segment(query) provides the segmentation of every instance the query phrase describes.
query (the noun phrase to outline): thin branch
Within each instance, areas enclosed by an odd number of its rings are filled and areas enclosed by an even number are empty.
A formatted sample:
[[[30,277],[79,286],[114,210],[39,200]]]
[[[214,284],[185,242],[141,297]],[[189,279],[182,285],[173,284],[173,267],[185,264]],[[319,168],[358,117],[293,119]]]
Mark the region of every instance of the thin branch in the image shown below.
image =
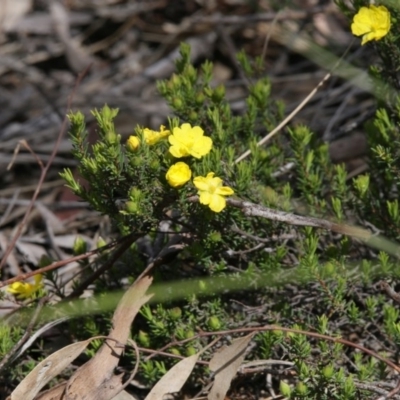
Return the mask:
[[[44,167],[42,161],[32,149],[29,145],[25,139],[21,140],[20,140],[14,150],[13,156],[10,162],[7,167],[7,171],[9,171],[14,163],[16,158],[19,153],[20,147],[22,146],[26,148],[36,160],[38,164],[42,171],[43,171]]]
[[[86,288],[98,278],[106,271],[111,268],[114,264],[122,255],[143,233],[132,233],[124,238],[119,248],[117,248],[107,261],[91,275],[82,282],[74,289],[72,293],[68,295],[66,299],[78,297],[83,293]]]
[[[34,276],[38,274],[43,274],[50,271],[54,270],[60,267],[68,264],[72,262],[80,261],[88,258],[94,255],[116,246],[121,240],[117,241],[114,241],[105,246],[98,249],[92,250],[80,255],[68,258],[68,259],[55,262],[45,267],[26,273],[19,275],[4,281],[0,281],[0,288],[12,284],[12,283],[24,280]],[[126,237],[121,239],[124,240]]]
[[[13,356],[23,345],[29,338],[34,327],[36,323],[40,313],[44,305],[48,301],[48,297],[43,297],[45,298],[40,299],[37,306],[35,311],[23,335],[13,347],[0,362],[0,372],[6,366]]]
[[[291,121],[296,114],[303,108],[324,84],[332,75],[334,70],[338,68],[339,65],[349,51],[352,45],[351,42],[344,52],[342,56],[340,57],[332,68],[315,87],[297,107],[276,127],[273,130],[257,143],[257,147],[261,146],[271,139],[274,135],[280,131],[287,123]],[[252,153],[249,149],[245,152],[235,160],[235,164],[238,163],[246,158]]]
[[[19,238],[32,210],[35,202],[39,194],[44,181],[46,177],[48,171],[58,151],[59,146],[62,138],[66,130],[67,126],[68,119],[66,115],[63,121],[60,131],[49,160],[43,169],[42,167],[41,175],[36,189],[33,195],[30,203],[25,214],[23,219],[19,225],[17,230],[14,236],[6,250],[2,259],[0,262],[0,271],[4,266],[8,258],[18,239]],[[67,105],[68,111],[71,107],[72,101],[78,87],[81,81],[86,74],[90,66],[79,75],[75,83],[75,85],[71,93],[68,98]]]
[[[241,209],[246,216],[259,217],[279,222],[283,222],[291,225],[302,226],[307,226],[324,229],[338,233],[347,235],[361,239],[366,241],[373,236],[368,230],[354,226],[332,222],[328,220],[312,217],[302,216],[266,207],[253,203],[236,199],[228,198],[226,201],[228,205]],[[200,201],[198,196],[190,196],[187,201],[196,202]]]
[[[393,290],[391,286],[385,281],[381,281],[377,284],[381,287],[381,289],[385,290],[386,294],[392,299],[396,302],[400,304],[400,294],[399,294]]]

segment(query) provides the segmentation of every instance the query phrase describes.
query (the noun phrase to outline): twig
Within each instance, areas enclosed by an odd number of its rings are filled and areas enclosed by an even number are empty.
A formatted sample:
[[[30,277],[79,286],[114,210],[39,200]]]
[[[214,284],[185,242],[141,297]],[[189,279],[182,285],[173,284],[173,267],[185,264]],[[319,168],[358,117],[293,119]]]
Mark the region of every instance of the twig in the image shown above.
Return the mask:
[[[73,292],[66,297],[67,300],[72,298],[79,297],[89,285],[102,275],[106,271],[113,266],[113,265],[131,245],[135,241],[144,233],[139,233],[135,232],[123,238],[122,244],[115,251],[106,262],[91,275],[82,282],[73,291]]]
[[[398,393],[400,392],[400,381],[399,381],[395,388],[386,395],[383,397],[378,398],[377,400],[384,400],[388,399],[392,397]]]
[[[351,341],[337,337],[334,337],[314,332],[297,329],[288,328],[275,325],[267,325],[265,326],[240,328],[222,331],[208,332],[202,332],[197,335],[193,336],[190,340],[203,337],[222,335],[231,335],[237,333],[257,332],[272,331],[279,331],[304,335],[315,338],[320,340],[324,340],[335,343],[339,343],[357,349],[366,354],[384,363],[398,373],[400,373],[400,366],[381,355],[365,347]],[[186,339],[178,343],[181,344],[189,340]],[[400,390],[396,386],[395,390]]]
[[[227,203],[230,205],[241,209],[245,215],[265,218],[271,220],[287,223],[291,225],[316,227],[336,232],[342,234],[359,237],[365,240],[371,236],[370,232],[364,229],[355,227],[348,225],[335,223],[330,221],[318,218],[302,216],[278,210],[265,207],[251,202],[233,199],[227,199]]]
[[[271,30],[270,28],[266,36],[263,47],[261,55],[261,60],[265,62],[266,55],[268,47],[268,45],[272,35],[272,32],[281,15],[283,14],[283,10],[279,10],[276,14],[272,21],[271,26]]]
[[[328,220],[312,217],[302,216],[266,207],[247,201],[229,198],[225,201],[231,206],[241,209],[244,214],[248,216],[259,217],[279,222],[283,222],[291,225],[302,226],[307,226],[329,230],[334,232],[351,236],[364,240],[368,240],[372,235],[368,230],[354,226],[332,222]],[[190,196],[187,201],[196,202],[200,201],[198,196]]]
[[[43,183],[54,158],[56,155],[62,138],[67,127],[67,123],[68,119],[66,114],[62,125],[60,131],[49,160],[46,164],[42,169],[40,178],[36,189],[22,221],[19,225],[17,230],[14,236],[6,250],[2,259],[0,262],[0,270],[4,267],[9,255],[14,247],[16,242],[20,236],[24,226],[26,224],[35,202],[40,192]],[[75,85],[71,93],[68,98],[67,105],[67,109],[71,108],[72,101],[78,87],[81,81],[86,74],[90,66],[89,66],[79,75],[75,83]]]
[[[186,246],[185,244],[174,244],[162,250],[155,260],[150,263],[141,273],[136,279],[135,282],[137,282],[143,278],[144,276],[149,275],[152,270],[156,267],[164,263],[166,258],[173,254],[177,253],[183,250]]]
[[[282,240],[282,241],[296,238],[298,235],[294,234],[290,234],[272,235],[271,237],[265,238],[264,238],[250,234],[247,232],[240,229],[236,226],[232,226],[230,229],[234,232],[235,232],[250,239],[263,243],[270,243],[273,241],[277,241]]]
[[[258,147],[263,145],[268,141],[288,123],[308,102],[331,76],[333,72],[339,65],[349,51],[352,45],[351,42],[342,55],[336,62],[332,68],[306,97],[283,121],[268,134],[256,144]],[[251,154],[251,150],[248,150],[245,152],[235,160],[235,164],[245,159]]]
[[[354,382],[354,383],[357,388],[366,390],[377,393],[383,396],[385,396],[377,399],[388,399],[390,394],[391,393],[384,389],[383,389],[371,384],[359,382]],[[400,397],[398,396],[394,397],[397,399]]]
[[[387,295],[391,298],[396,302],[400,304],[400,294],[399,294],[393,290],[389,284],[385,281],[380,281],[378,284],[381,288],[382,289],[386,291]]]
[[[13,156],[10,162],[7,167],[7,171],[9,171],[14,163],[17,156],[19,152],[21,146],[25,147],[31,154],[36,160],[38,164],[42,170],[42,172],[44,167],[41,160],[37,155],[31,148],[24,138],[23,140],[20,140],[14,150]]]
[[[45,304],[49,298],[45,297],[40,299],[33,315],[21,338],[18,341],[2,360],[0,362],[0,371],[2,370],[13,356],[23,345],[29,338],[39,316],[40,312]]]
[[[68,258],[68,259],[55,262],[45,267],[23,274],[14,277],[4,281],[0,281],[0,288],[12,284],[12,283],[24,280],[38,274],[43,274],[75,261],[80,261],[90,257],[107,249],[109,249],[121,242],[119,241],[113,241],[107,245],[102,247],[98,249],[92,250],[80,255]]]
[[[273,130],[257,143],[257,147],[261,146],[269,140],[287,124],[309,101],[315,94],[331,76],[331,71],[324,76],[324,77],[317,85],[295,109],[277,126]],[[238,163],[246,158],[251,154],[251,150],[248,150],[245,152],[235,160],[235,163]]]
[[[316,14],[326,11],[326,7],[322,6],[318,6],[311,9],[302,11],[294,10],[285,10],[281,12],[271,12],[259,13],[251,15],[225,15],[217,13],[210,15],[201,15],[190,19],[190,27],[192,28],[194,24],[205,23],[215,25],[232,25],[253,24],[259,22],[265,22],[277,20],[279,21],[288,20],[301,20],[310,16]]]
[[[8,217],[11,212],[11,211],[16,204],[18,198],[20,193],[20,189],[16,189],[14,193],[12,198],[9,201],[7,198],[8,203],[7,207],[3,215],[0,219],[0,228],[4,222]],[[0,199],[0,205],[2,200],[4,199]]]

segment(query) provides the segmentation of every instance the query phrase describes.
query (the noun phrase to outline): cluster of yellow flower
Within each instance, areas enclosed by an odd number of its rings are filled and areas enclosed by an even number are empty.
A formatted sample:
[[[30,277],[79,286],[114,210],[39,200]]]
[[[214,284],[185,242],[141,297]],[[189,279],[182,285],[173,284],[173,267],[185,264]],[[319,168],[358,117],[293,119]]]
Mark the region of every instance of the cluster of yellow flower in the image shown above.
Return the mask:
[[[371,5],[368,7],[361,7],[357,14],[355,14],[351,28],[352,33],[356,36],[362,36],[362,45],[372,40],[380,40],[389,32],[391,27],[390,12],[385,6],[381,5],[379,6]]]
[[[159,132],[145,128],[142,133],[143,137],[147,144],[152,145],[167,137],[170,144],[169,153],[176,158],[182,158],[191,156],[198,159],[208,154],[211,150],[213,143],[211,138],[204,135],[204,131],[198,126],[192,126],[188,123],[184,123],[179,127],[175,127],[172,133],[162,125]],[[194,178],[193,183],[198,190],[199,199],[201,204],[209,206],[212,211],[219,212],[223,210],[226,206],[225,196],[235,194],[231,187],[223,186],[222,178],[214,177],[214,172],[209,172],[206,177],[199,176]],[[192,176],[192,172],[188,164],[181,161],[172,165],[168,170],[166,174],[166,178],[169,184],[175,188],[180,188],[190,180]],[[130,136],[127,141],[127,148],[131,151],[136,151],[140,145],[140,139],[136,136]]]
[[[10,285],[7,289],[8,292],[12,294],[21,299],[31,298],[33,295],[43,287],[43,277],[40,273],[34,276],[34,283],[22,282],[16,282]]]
[[[160,131],[155,131],[145,128],[142,131],[142,135],[145,141],[149,145],[154,145],[159,141],[169,136],[171,131],[165,129],[165,126],[161,125],[160,127]],[[126,144],[129,150],[133,152],[139,148],[140,144],[140,140],[137,136],[132,135],[128,139]]]

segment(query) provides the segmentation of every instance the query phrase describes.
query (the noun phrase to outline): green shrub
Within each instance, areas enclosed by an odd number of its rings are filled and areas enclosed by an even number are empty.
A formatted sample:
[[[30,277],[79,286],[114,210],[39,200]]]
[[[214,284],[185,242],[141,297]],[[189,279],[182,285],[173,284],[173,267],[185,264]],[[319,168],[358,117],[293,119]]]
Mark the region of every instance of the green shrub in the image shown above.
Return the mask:
[[[361,383],[385,380],[389,376],[383,362],[336,342],[291,332],[281,333],[279,326],[337,337],[355,331],[363,339],[375,334],[374,345],[386,350],[386,357],[393,358],[400,339],[398,311],[373,285],[379,280],[399,278],[397,241],[400,237],[400,219],[398,202],[400,177],[399,150],[400,96],[382,96],[383,85],[396,88],[400,29],[394,22],[400,18],[399,10],[388,5],[393,28],[388,35],[373,42],[383,63],[371,67],[371,77],[380,82],[379,107],[374,118],[365,125],[369,144],[368,171],[349,180],[344,165],[333,165],[329,159],[327,146],[305,125],[291,126],[277,134],[262,147],[256,144],[283,119],[284,107],[272,99],[270,83],[261,73],[258,60],[250,60],[242,51],[237,58],[250,82],[245,112],[236,115],[228,104],[223,86],[212,87],[212,64],[206,60],[197,70],[190,62],[190,48],[186,45],[181,45],[181,57],[176,63],[176,72],[169,80],[158,82],[158,89],[174,112],[166,126],[157,130],[138,126],[127,141],[123,141],[113,125],[119,111],[106,106],[92,113],[97,122],[99,139],[94,145],[89,144],[84,115],[79,112],[69,114],[71,139],[81,178],[75,179],[68,168],[62,174],[71,190],[95,209],[111,218],[120,235],[133,235],[132,244],[101,280],[96,281],[95,293],[102,294],[112,286],[123,288],[127,277],[133,281],[150,263],[155,263],[154,276],[168,294],[173,282],[191,278],[199,278],[195,291],[183,288],[183,297],[143,307],[132,335],[143,348],[163,348],[173,356],[189,356],[208,344],[208,336],[196,337],[195,332],[213,332],[275,323],[277,329],[258,333],[248,359],[283,359],[292,361],[297,375],[290,381],[281,380],[277,386],[287,398],[349,399],[368,398],[372,393]],[[374,242],[381,250],[374,250],[358,240],[331,230],[312,227],[312,221],[292,225],[277,217],[252,216],[251,208],[263,211],[273,210],[365,227],[383,235],[388,241]],[[140,372],[147,384],[155,383],[175,360],[159,356],[142,362]],[[83,336],[101,333],[102,321],[85,321]],[[338,0],[339,7],[351,19],[367,1],[353,1],[354,10]],[[251,154],[242,160],[237,159],[249,149]],[[275,173],[288,165],[288,173]],[[128,352],[126,356],[131,362],[135,355]],[[246,312],[253,303],[256,311]],[[97,269],[97,264],[86,267]],[[195,373],[204,374],[204,368]]]

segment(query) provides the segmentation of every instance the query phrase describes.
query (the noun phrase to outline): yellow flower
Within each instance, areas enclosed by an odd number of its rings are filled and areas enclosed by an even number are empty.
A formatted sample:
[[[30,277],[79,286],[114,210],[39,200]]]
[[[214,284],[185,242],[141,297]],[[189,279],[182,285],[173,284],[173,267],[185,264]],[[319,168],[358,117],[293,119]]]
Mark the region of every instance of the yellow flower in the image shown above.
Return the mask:
[[[183,185],[190,180],[192,173],[189,167],[186,163],[182,162],[177,162],[179,163],[176,163],[170,167],[166,174],[166,178],[168,182],[171,186],[175,188],[179,187]]]
[[[368,7],[361,7],[357,14],[355,14],[351,28],[352,33],[356,36],[362,36],[362,45],[371,40],[379,40],[385,36],[389,31],[391,26],[390,13],[384,5],[378,6],[371,5]]]
[[[43,276],[40,274],[38,274],[34,276],[34,283],[20,282],[16,282],[10,285],[7,291],[21,299],[25,299],[34,296],[32,295],[43,287]]]
[[[143,128],[143,136],[145,140],[148,145],[153,145],[157,143],[157,142],[170,135],[170,131],[165,129],[165,126],[161,125],[160,127],[160,131],[154,131],[147,128]]]
[[[198,126],[191,127],[190,123],[185,123],[178,127],[174,127],[172,135],[169,136],[169,142],[171,146],[169,150],[172,155],[177,158],[185,157],[190,155],[198,159],[210,152],[212,145],[212,138],[203,135],[204,131]]]
[[[140,145],[140,141],[138,137],[136,136],[130,136],[127,141],[126,144],[127,149],[131,151],[132,152],[136,151]]]
[[[222,179],[214,176],[214,172],[209,172],[206,177],[196,177],[193,181],[195,187],[199,190],[198,193],[200,197],[200,203],[209,206],[211,210],[215,212],[219,212],[223,210],[226,206],[226,201],[224,196],[228,196],[234,194],[234,192],[231,187],[226,186],[222,186]]]

